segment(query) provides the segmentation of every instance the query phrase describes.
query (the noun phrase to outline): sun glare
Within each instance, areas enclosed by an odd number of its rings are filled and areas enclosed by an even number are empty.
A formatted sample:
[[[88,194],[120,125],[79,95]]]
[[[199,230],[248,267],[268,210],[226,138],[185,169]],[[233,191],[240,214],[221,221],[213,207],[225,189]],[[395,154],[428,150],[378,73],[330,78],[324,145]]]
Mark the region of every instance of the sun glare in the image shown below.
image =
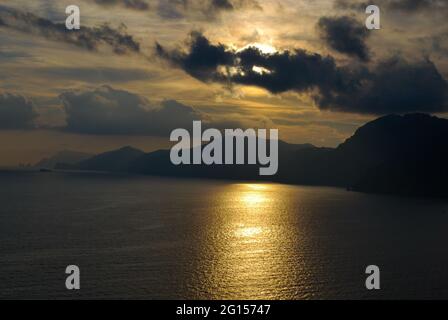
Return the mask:
[[[236,230],[235,234],[237,237],[246,238],[254,238],[260,235],[263,231],[261,227],[250,227],[242,226],[242,227]]]
[[[258,49],[264,54],[273,54],[277,52],[277,49],[274,47],[268,44],[262,43],[251,43],[247,45],[239,50],[237,51],[242,51],[248,48],[253,47],[257,48]]]
[[[241,200],[246,206],[250,208],[255,207],[267,201],[268,201],[268,193],[266,192],[268,188],[267,185],[259,184],[245,184],[242,186],[244,186],[246,190],[241,194]]]
[[[252,71],[259,74],[271,74],[271,71],[265,68],[257,66],[253,66]]]
[[[242,197],[243,202],[248,206],[250,207],[253,206],[258,205],[263,202],[267,200],[266,199],[263,195],[255,193],[248,193]]]

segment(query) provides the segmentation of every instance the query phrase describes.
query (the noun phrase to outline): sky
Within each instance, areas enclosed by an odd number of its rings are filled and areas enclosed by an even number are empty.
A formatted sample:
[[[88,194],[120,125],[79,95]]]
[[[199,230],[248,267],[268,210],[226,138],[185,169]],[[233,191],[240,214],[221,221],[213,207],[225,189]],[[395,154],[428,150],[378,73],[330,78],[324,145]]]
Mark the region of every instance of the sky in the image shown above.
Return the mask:
[[[193,120],[201,120],[207,128],[270,128],[279,130],[280,139],[292,143],[311,143],[317,146],[334,147],[349,137],[363,124],[384,114],[423,112],[445,117],[448,109],[448,25],[446,21],[448,0],[377,0],[370,3],[352,0],[57,0],[0,0],[0,166],[6,166],[36,162],[62,149],[98,153],[129,145],[148,151],[169,147],[169,133],[174,129],[191,127]],[[65,28],[66,6],[77,4],[81,11],[81,29],[70,31]],[[368,30],[365,26],[367,4],[376,4],[381,10],[381,30]]]

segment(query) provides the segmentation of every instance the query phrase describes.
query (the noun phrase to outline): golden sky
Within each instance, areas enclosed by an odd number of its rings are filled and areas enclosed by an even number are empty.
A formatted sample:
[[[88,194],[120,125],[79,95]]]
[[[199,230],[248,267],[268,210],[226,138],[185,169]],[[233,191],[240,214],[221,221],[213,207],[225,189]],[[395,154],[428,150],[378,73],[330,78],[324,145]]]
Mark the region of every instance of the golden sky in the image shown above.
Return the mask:
[[[135,127],[165,125],[169,128],[196,116],[219,128],[230,126],[279,128],[280,139],[293,143],[310,143],[320,146],[336,146],[354,133],[359,126],[389,111],[388,106],[381,105],[376,109],[368,109],[346,100],[324,105],[314,98],[328,88],[324,74],[304,88],[296,83],[290,88],[277,92],[266,85],[244,79],[228,83],[193,75],[185,65],[192,50],[192,32],[196,32],[209,41],[210,47],[217,48],[221,46],[235,57],[247,48],[259,48],[261,58],[290,51],[294,59],[299,59],[294,50],[305,50],[307,59],[315,54],[335,62],[336,75],[348,68],[373,73],[358,78],[363,91],[367,77],[376,77],[370,86],[385,91],[391,96],[404,96],[410,91],[395,82],[403,82],[410,77],[428,77],[428,81],[416,80],[408,84],[423,92],[430,91],[430,99],[423,94],[415,97],[430,102],[413,105],[415,98],[401,99],[397,104],[409,101],[411,112],[426,112],[444,115],[447,106],[445,80],[448,76],[448,26],[444,1],[440,8],[424,0],[417,6],[413,0],[387,0],[377,1],[382,11],[381,30],[363,31],[351,30],[368,52],[368,59],[363,59],[358,52],[363,49],[340,47],[347,38],[330,33],[338,28],[341,17],[348,17],[362,26],[366,17],[361,1],[315,0],[232,0],[225,1],[201,0],[143,0],[130,2],[149,5],[130,8],[129,1],[74,0],[2,0],[0,6],[0,94],[21,96],[30,101],[36,114],[32,128],[15,127],[0,123],[1,165],[15,165],[20,162],[32,162],[63,149],[93,152],[101,152],[129,144],[147,151],[168,146],[168,136],[163,128],[129,131],[129,125],[116,120],[117,132],[113,132],[107,124],[98,123],[99,132],[92,132],[92,124],[79,124],[89,115],[87,107],[96,103],[105,107],[95,108],[94,122],[119,116],[129,121],[138,120],[141,110],[148,110],[148,123],[137,121]],[[73,3],[81,8],[81,29],[108,24],[111,30],[130,35],[140,50],[117,54],[115,46],[100,40],[94,51],[61,38],[59,34],[36,24],[35,16],[55,23],[65,23],[65,8]],[[389,74],[385,62],[388,58],[406,62],[392,65],[398,72]],[[155,49],[157,43],[170,54],[169,59],[160,56]],[[0,117],[3,104],[10,103],[11,97],[0,100]],[[435,80],[432,89],[418,87]],[[357,91],[360,103],[367,101],[364,94]],[[180,63],[174,58],[179,52],[185,55]],[[408,112],[406,108],[400,107],[389,112]],[[391,82],[383,86],[379,83],[383,78]],[[69,109],[72,113],[72,122],[67,123]],[[10,12],[24,14],[12,19]],[[379,103],[395,101],[389,97]],[[375,99],[369,92],[368,103]],[[321,34],[326,30],[327,39]],[[282,75],[290,75],[283,69]]]

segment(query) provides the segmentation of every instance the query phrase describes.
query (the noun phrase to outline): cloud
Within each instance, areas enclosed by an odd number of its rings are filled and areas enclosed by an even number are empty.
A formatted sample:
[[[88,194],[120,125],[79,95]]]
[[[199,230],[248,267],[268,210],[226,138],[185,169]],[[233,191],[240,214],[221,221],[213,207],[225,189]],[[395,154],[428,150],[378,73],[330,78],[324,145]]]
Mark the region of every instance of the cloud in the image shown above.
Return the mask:
[[[140,44],[131,36],[126,33],[123,27],[119,29],[114,29],[108,25],[104,25],[97,27],[89,27],[83,26],[80,30],[70,31],[66,29],[65,24],[61,23],[56,23],[44,18],[39,17],[29,12],[25,12],[4,6],[0,6],[0,20],[4,22],[0,27],[6,27],[17,31],[41,36],[53,41],[68,43],[91,51],[97,51],[100,45],[105,45],[110,47],[115,54],[140,53]]]
[[[55,79],[74,80],[83,81],[89,83],[119,83],[148,80],[154,76],[151,73],[142,69],[103,67],[82,68],[60,67],[40,67],[32,70],[36,73],[36,75],[49,77],[53,80]],[[1,51],[0,56],[1,58]]]
[[[111,135],[143,135],[166,136],[174,129],[179,128],[189,128],[194,120],[201,120],[203,116],[192,108],[173,100],[168,100],[164,101],[158,106],[153,105],[143,97],[137,95],[126,91],[114,89],[108,86],[103,86],[95,90],[78,92],[69,92],[63,93],[60,97],[63,102],[67,117],[66,121],[67,123],[66,130],[72,132],[84,134]]]
[[[390,8],[405,11],[411,12],[415,11],[431,9],[446,9],[448,8],[447,4],[445,0],[384,0],[380,2],[382,2]]]
[[[140,11],[147,11],[155,8],[158,15],[164,18],[171,19],[179,19],[189,17],[212,19],[221,13],[245,9],[261,9],[261,7],[257,0],[94,0],[95,4],[106,6],[119,6]]]
[[[35,127],[35,120],[39,115],[35,112],[33,103],[22,96],[8,93],[0,94],[0,129],[31,129]]]
[[[215,45],[211,44],[210,41],[199,32],[191,32],[191,38],[188,43],[189,48],[188,52],[183,52],[178,50],[170,51],[165,50],[160,44],[156,43],[156,51],[157,55],[184,69],[190,75],[202,81],[218,80],[219,75],[217,70],[218,66],[230,66],[234,64],[236,59],[236,53],[221,44]]]
[[[0,47],[0,60],[6,60],[10,61],[23,58],[29,59],[32,58],[32,55],[28,53],[23,51],[9,50],[2,50],[4,49]]]
[[[174,19],[184,18],[190,16],[197,16],[209,19],[214,19],[219,13],[247,9],[252,9],[261,10],[262,8],[257,0],[158,0],[157,9],[158,14],[163,18]]]
[[[448,53],[448,32],[445,32],[445,33],[431,37],[430,38],[430,39],[432,43],[431,48],[433,51],[442,55],[447,55]]]
[[[270,53],[264,53],[252,46],[238,51],[222,44],[213,44],[199,32],[193,32],[185,50],[168,50],[156,43],[156,51],[159,57],[182,69],[195,78],[204,82],[220,82],[231,86],[235,84],[261,87],[275,94],[292,91],[311,95],[319,108],[327,110],[371,114],[383,114],[395,112],[440,112],[447,111],[447,83],[434,64],[430,60],[409,62],[399,57],[370,66],[338,66],[332,57],[308,52],[300,49]]]
[[[96,4],[110,6],[119,5],[124,7],[127,8],[135,10],[149,10],[150,6],[149,6],[148,2],[147,2],[143,0],[94,0]]]
[[[418,112],[435,113],[448,111],[448,83],[439,72],[434,63],[429,60],[420,61],[411,63],[399,57],[381,62],[371,70],[360,77],[356,90],[345,92],[324,93],[317,98],[319,106],[323,109],[362,113],[375,114]]]
[[[434,11],[447,10],[448,6],[446,0],[376,0],[374,4],[379,6],[381,8],[386,8],[392,10],[402,11],[406,12],[413,13],[421,11],[434,10]],[[335,3],[336,7],[343,9],[364,9],[372,3],[368,2],[360,2],[357,0],[337,0]]]
[[[264,88],[273,93],[280,93],[288,91],[307,91],[317,87],[324,88],[328,87],[348,85],[344,83],[344,76],[332,57],[325,57],[315,53],[310,53],[301,49],[271,53],[264,53],[255,47],[250,47],[237,51],[222,44],[213,44],[199,32],[192,32],[186,51],[176,50],[169,51],[159,44],[155,44],[158,56],[181,68],[194,77],[205,82],[219,82],[258,86]]]
[[[369,60],[370,52],[365,42],[369,35],[370,34],[363,24],[353,18],[346,16],[340,17],[322,17],[318,22],[318,27],[321,34],[321,38],[326,42],[329,47],[341,53],[356,57],[365,62]]]

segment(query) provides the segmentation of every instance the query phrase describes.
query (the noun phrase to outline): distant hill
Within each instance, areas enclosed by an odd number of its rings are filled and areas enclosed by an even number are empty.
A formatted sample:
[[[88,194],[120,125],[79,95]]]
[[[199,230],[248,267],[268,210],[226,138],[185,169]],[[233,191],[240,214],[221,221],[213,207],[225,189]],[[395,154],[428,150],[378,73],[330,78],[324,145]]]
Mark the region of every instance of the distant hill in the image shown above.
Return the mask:
[[[364,156],[357,162],[368,163],[367,158],[371,159],[370,165],[365,167],[354,184],[353,189],[358,191],[406,195],[430,196],[447,197],[448,193],[448,120],[422,114],[414,114],[403,116],[389,116],[377,120],[367,126],[350,141],[345,152],[352,155],[357,151]]]
[[[144,152],[134,148],[128,146],[115,151],[108,152],[91,157],[76,164],[72,165],[64,163],[61,163],[55,168],[60,169],[72,169],[91,171],[125,172],[129,172],[131,163],[136,159],[145,155]]]
[[[67,164],[72,165],[76,164],[84,160],[91,158],[94,155],[86,153],[74,151],[64,150],[56,154],[49,158],[45,158],[40,161],[34,165],[35,168],[42,169],[54,169],[58,163],[63,163]]]
[[[272,180],[274,177],[261,177],[259,174],[260,165],[214,165],[210,166],[204,165],[197,165],[175,166],[170,162],[170,150],[160,150],[155,152],[149,153],[135,160],[130,167],[130,171],[134,173],[163,176],[184,177],[194,177],[220,179],[249,180]],[[310,144],[297,145],[293,144],[289,144],[279,140],[279,161],[292,155],[297,151],[302,150],[315,149],[316,147]],[[222,154],[225,155],[224,148]],[[279,169],[281,171],[281,163]]]
[[[411,114],[403,116],[397,115],[385,116],[368,123],[357,130],[354,135],[336,148],[318,148],[312,145],[295,145],[279,141],[279,168],[277,176],[267,177],[259,177],[259,165],[210,166],[203,165],[193,166],[175,166],[170,163],[170,150],[162,150],[146,154],[141,151],[129,147],[103,154],[81,162],[76,165],[76,169],[122,172],[164,176],[210,178],[224,179],[265,180],[297,184],[343,186],[356,191],[423,196],[448,196],[448,188],[445,183],[448,179],[448,120],[424,114]]]

